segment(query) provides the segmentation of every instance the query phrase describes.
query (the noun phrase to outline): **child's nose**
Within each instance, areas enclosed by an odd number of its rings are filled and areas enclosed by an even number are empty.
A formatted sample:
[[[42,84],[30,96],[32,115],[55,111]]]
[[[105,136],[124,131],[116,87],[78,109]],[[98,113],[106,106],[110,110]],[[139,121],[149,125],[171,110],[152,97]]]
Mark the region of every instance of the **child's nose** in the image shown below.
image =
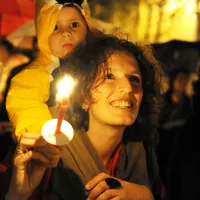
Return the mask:
[[[65,29],[64,31],[63,29],[62,36],[65,37],[71,37],[72,34],[71,33],[70,29]]]

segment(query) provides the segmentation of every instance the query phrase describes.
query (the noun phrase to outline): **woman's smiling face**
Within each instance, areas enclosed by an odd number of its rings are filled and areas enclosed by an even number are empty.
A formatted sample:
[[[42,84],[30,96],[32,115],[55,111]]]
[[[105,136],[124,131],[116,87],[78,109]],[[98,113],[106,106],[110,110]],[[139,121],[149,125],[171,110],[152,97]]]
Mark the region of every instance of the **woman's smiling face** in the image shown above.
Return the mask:
[[[139,110],[143,95],[142,81],[142,77],[140,71],[138,63],[135,57],[128,53],[120,51],[117,51],[110,56],[107,63],[105,77],[99,78],[104,81],[98,87],[98,80],[94,85],[91,93],[93,100],[88,106],[89,118],[89,124],[103,125],[118,126],[128,126],[132,125],[135,121],[138,115]]]

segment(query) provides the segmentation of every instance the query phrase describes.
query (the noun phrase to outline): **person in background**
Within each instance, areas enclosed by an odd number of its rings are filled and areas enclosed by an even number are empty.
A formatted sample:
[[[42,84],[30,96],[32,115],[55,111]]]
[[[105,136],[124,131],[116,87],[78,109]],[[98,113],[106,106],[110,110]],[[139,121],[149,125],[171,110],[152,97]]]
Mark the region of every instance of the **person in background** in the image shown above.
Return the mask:
[[[163,96],[163,106],[160,113],[159,120],[159,126],[158,130],[159,136],[159,143],[157,147],[158,162],[161,176],[164,184],[166,180],[166,172],[167,164],[169,157],[171,146],[172,143],[177,134],[182,128],[189,117],[193,111],[190,98],[186,94],[185,90],[188,83],[189,77],[189,71],[182,67],[174,69],[169,76],[170,80],[169,89]]]
[[[3,99],[2,97],[2,102],[4,98],[4,94],[3,96],[6,87],[6,83],[8,78],[10,75],[12,70],[17,67],[24,64],[28,64],[30,61],[30,60],[27,56],[20,52],[16,50],[15,52],[11,54],[4,65],[0,81],[0,94],[1,92]]]
[[[91,44],[86,46],[85,50],[80,54],[71,55],[61,67],[62,72],[69,74],[78,81],[69,101],[71,106],[68,114],[68,119],[76,130],[72,141],[62,150],[61,159],[56,168],[53,169],[46,192],[56,199],[86,199],[90,200],[97,199],[121,199],[134,200],[139,199],[150,200],[154,199],[151,190],[158,175],[156,165],[156,161],[154,152],[156,121],[159,109],[158,102],[159,104],[160,91],[161,67],[153,55],[150,47],[146,45],[142,46],[111,36],[106,36],[102,38],[97,39]],[[7,195],[7,199],[27,199],[32,197],[36,191],[46,191],[41,189],[45,180],[44,176],[46,168],[42,165],[33,161],[38,159],[44,162],[48,163],[48,161],[42,152],[35,151],[33,147],[46,145],[44,140],[33,134],[25,137],[21,137],[17,150],[18,154],[14,157],[14,166],[11,183]],[[28,152],[23,151],[28,148]],[[26,170],[28,166],[30,170]],[[47,199],[51,199],[49,195]]]
[[[190,101],[186,94],[186,87],[188,83],[189,78],[189,74],[190,74],[188,70],[180,67],[173,70],[170,75],[170,84],[169,88],[164,97],[164,106],[161,113],[160,118],[160,124],[161,128],[165,129],[169,129],[177,126],[177,127],[182,125],[180,124],[184,124],[184,121],[189,117],[192,112]]]
[[[29,64],[30,64],[30,58],[25,55],[16,49],[14,53],[11,54],[9,58],[8,58],[5,66],[4,67],[3,74],[0,80],[0,92],[2,95],[2,100],[0,104],[0,161],[2,161],[5,157],[8,152],[12,147],[14,143],[12,136],[12,129],[11,125],[6,108],[6,97],[10,84],[12,77],[24,68]]]
[[[14,50],[14,46],[6,39],[4,38],[0,38],[0,80],[1,82],[5,66],[8,59]],[[4,97],[3,98],[3,94],[0,89],[0,103],[2,102]],[[1,88],[1,83],[0,86]]]
[[[23,65],[28,64],[29,60],[29,58],[25,55],[20,52],[19,49],[15,48],[9,41],[4,38],[0,39],[0,161],[2,161],[5,157],[10,148],[13,144],[13,140],[11,134],[11,125],[8,118],[7,112],[5,106],[5,98],[9,85],[7,84],[9,79],[11,78],[12,71],[20,65],[25,64]]]
[[[198,76],[198,80],[193,83],[194,93],[192,99],[194,111],[192,115],[187,121],[183,128],[180,132],[176,137],[173,143],[172,150],[170,156],[170,160],[168,165],[167,178],[167,200],[187,200],[185,199],[195,200],[199,199],[200,192],[199,189],[199,183],[200,173],[199,169],[200,165],[200,156],[199,152],[200,152],[198,135],[199,136],[200,102],[200,68],[198,65],[197,72]]]

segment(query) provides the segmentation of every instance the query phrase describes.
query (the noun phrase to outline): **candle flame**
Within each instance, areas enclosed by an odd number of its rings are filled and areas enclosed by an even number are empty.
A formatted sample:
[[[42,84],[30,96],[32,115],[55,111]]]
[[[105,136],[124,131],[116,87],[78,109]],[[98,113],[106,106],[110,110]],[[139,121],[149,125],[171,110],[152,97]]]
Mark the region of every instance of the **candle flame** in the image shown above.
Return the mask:
[[[75,84],[75,82],[71,76],[67,76],[67,75],[62,79],[61,79],[57,86],[58,91],[57,96],[57,100],[60,100],[64,98],[69,96]]]

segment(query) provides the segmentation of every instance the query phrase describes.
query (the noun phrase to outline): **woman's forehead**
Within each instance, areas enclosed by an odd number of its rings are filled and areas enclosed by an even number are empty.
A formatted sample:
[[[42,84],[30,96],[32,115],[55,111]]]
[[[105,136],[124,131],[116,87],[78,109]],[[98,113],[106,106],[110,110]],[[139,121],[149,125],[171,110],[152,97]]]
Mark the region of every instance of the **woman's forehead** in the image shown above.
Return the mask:
[[[127,69],[127,67],[135,69],[139,71],[139,66],[137,61],[135,57],[135,56],[128,52],[122,51],[117,51],[113,53],[112,53],[110,57],[108,59],[106,67],[111,69],[112,70],[121,68],[126,67]]]

